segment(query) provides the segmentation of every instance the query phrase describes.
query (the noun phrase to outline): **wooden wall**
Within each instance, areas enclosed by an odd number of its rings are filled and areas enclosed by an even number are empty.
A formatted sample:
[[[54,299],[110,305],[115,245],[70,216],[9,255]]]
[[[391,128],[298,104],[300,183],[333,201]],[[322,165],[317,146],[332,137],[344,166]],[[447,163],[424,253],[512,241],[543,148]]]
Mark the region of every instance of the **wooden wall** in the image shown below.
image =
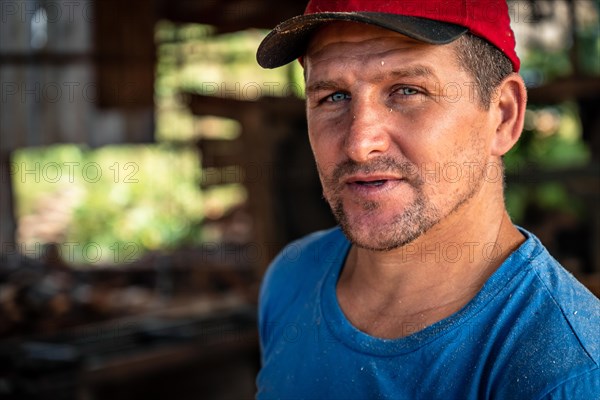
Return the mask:
[[[4,166],[0,183],[1,200],[0,205],[0,244],[13,242],[14,225],[10,197],[10,182],[7,169],[12,151],[25,147],[50,145],[60,143],[75,143],[96,147],[109,144],[152,142],[154,132],[154,116],[153,93],[155,58],[153,31],[156,19],[152,1],[134,0],[119,2],[112,0],[95,1],[87,0],[72,1],[66,0],[0,1],[0,155]]]

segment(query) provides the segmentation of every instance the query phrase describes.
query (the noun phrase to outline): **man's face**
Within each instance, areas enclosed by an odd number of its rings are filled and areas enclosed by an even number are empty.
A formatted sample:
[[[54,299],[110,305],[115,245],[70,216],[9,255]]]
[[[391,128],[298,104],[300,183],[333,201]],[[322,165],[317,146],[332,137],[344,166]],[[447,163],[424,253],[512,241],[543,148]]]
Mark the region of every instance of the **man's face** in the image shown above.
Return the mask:
[[[459,210],[466,210],[483,186],[485,166],[495,160],[490,154],[490,144],[494,129],[491,114],[480,108],[474,94],[473,80],[459,65],[452,45],[438,46],[421,43],[394,32],[362,24],[341,22],[328,25],[314,36],[305,58],[309,136],[326,198],[346,235],[358,246],[374,250],[389,250],[411,242]]]

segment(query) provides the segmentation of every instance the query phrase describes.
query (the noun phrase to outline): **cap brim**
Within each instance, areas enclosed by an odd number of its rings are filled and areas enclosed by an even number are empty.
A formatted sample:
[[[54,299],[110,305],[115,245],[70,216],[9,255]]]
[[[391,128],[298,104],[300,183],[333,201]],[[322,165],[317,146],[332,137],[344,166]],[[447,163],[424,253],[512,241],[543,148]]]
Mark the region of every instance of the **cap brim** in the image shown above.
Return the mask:
[[[433,44],[446,44],[452,42],[468,31],[468,28],[453,24],[415,17],[385,13],[363,12],[330,12],[326,13],[311,14],[294,17],[281,23],[272,30],[261,43],[257,51],[257,61],[263,68],[276,68],[291,62],[304,54],[313,33],[324,23],[335,21],[345,21],[365,23],[377,26],[400,33],[417,40]]]

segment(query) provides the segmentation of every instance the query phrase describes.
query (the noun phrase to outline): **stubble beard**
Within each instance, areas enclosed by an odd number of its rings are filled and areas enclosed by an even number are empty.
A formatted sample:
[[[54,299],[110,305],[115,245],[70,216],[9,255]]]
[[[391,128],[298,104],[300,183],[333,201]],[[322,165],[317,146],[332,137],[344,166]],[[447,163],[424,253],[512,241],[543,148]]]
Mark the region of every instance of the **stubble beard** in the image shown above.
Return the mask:
[[[479,177],[460,195],[456,198],[452,207],[448,212],[442,213],[437,206],[428,199],[424,191],[424,180],[420,177],[414,164],[406,163],[400,163],[391,158],[382,157],[365,164],[359,164],[349,161],[336,167],[331,177],[322,179],[324,194],[341,229],[352,244],[365,249],[375,251],[388,251],[402,247],[414,241],[435,226],[445,217],[452,214],[475,195],[482,186],[483,178]],[[392,217],[389,221],[366,230],[359,226],[349,216],[344,206],[341,192],[343,188],[342,177],[347,174],[356,173],[390,172],[391,170],[400,174],[413,189],[414,199],[400,212]],[[376,215],[382,204],[375,201],[363,201],[360,205],[365,213]],[[318,170],[323,178],[322,171]]]

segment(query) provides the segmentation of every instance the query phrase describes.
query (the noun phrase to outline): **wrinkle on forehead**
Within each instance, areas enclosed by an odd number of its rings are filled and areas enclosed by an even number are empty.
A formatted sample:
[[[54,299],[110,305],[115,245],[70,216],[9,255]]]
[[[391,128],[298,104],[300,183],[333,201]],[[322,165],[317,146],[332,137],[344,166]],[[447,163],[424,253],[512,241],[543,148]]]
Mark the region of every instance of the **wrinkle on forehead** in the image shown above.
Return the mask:
[[[349,22],[334,22],[327,24],[318,30],[313,36],[309,44],[306,54],[315,57],[327,51],[327,48],[333,45],[338,46],[350,46],[355,47],[359,45],[367,48],[380,46],[384,43],[394,43],[400,48],[406,48],[420,45],[427,46],[427,44],[390,30],[363,23]]]

